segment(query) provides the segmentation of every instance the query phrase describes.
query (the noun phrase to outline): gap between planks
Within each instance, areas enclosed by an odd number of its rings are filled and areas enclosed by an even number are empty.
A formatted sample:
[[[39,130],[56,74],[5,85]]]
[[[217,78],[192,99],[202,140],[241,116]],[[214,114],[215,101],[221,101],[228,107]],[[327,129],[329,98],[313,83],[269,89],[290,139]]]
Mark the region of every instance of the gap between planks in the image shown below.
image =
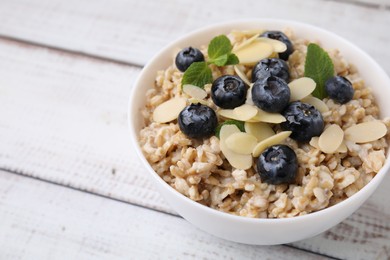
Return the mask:
[[[383,10],[390,11],[390,5],[387,5],[389,4],[383,2],[383,4],[381,3],[374,3],[371,1],[366,1],[346,0],[321,0],[324,1],[334,2],[346,4],[363,7],[373,9],[379,10]]]
[[[77,56],[82,57],[98,60],[105,62],[113,63],[113,64],[129,66],[138,68],[142,68],[145,66],[140,64],[139,64],[117,59],[90,53],[73,50],[47,44],[24,39],[12,36],[8,36],[6,35],[0,34],[0,40],[9,41],[22,44],[36,47],[46,49],[52,50],[53,51],[66,53]]]
[[[149,208],[145,206],[119,199],[107,196],[89,191],[58,183],[47,180],[42,179],[32,176],[26,175],[21,172],[19,172],[3,168],[0,168],[0,173],[5,172],[9,174],[16,175],[19,177],[33,180],[42,182],[51,185],[53,185],[68,189],[87,194],[105,199],[133,206],[158,213],[178,218],[183,219],[183,217],[179,215],[156,209],[152,208]],[[317,252],[295,246],[291,244],[282,244],[278,246],[290,248],[311,254],[317,256],[325,257],[329,259],[339,260],[342,259],[322,253]]]

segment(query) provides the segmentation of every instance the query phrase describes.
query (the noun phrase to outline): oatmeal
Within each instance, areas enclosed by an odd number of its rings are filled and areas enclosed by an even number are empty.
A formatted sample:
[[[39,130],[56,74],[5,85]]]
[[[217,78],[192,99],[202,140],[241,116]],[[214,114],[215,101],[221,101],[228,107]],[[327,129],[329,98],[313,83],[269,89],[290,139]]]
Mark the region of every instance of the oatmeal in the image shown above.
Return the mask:
[[[282,218],[303,215],[332,206],[348,198],[364,187],[382,167],[386,158],[387,142],[386,135],[390,125],[390,119],[379,119],[379,108],[371,91],[364,83],[355,67],[347,62],[338,50],[326,50],[334,66],[331,72],[340,77],[334,80],[346,82],[327,82],[328,97],[320,98],[313,97],[317,84],[309,77],[305,77],[305,63],[310,42],[306,40],[295,38],[291,31],[285,30],[285,34],[291,45],[272,39],[269,34],[259,40],[257,32],[234,31],[227,35],[233,47],[232,52],[239,58],[239,63],[234,65],[234,55],[227,53],[224,63],[211,56],[206,46],[197,51],[187,47],[187,53],[194,52],[195,62],[218,60],[207,64],[211,71],[209,76],[213,83],[202,85],[200,89],[190,84],[183,84],[183,72],[192,64],[186,59],[177,67],[177,62],[157,74],[154,87],[146,92],[146,107],[142,112],[146,125],[140,132],[140,145],[147,160],[161,178],[179,192],[197,202],[214,209],[236,215],[257,218]],[[253,89],[263,75],[254,73],[260,59],[282,58],[277,76],[273,76],[269,84],[283,85],[286,97],[280,94],[270,108],[263,94],[259,94]],[[288,176],[280,177],[261,175],[260,171],[264,170],[267,158],[264,153],[272,148],[290,156],[283,167]],[[218,96],[213,92],[220,76],[233,76],[232,80],[241,79],[236,95],[242,97],[226,100],[226,96]],[[296,130],[298,126],[289,121],[289,109],[293,113],[298,108],[306,107],[313,115],[308,127]],[[204,116],[202,130],[192,125],[188,130],[179,117],[191,116],[190,106],[203,109],[199,116]],[[339,84],[351,84],[352,88],[341,95],[331,89]],[[260,57],[250,55],[250,47],[255,44],[254,49],[260,50]]]

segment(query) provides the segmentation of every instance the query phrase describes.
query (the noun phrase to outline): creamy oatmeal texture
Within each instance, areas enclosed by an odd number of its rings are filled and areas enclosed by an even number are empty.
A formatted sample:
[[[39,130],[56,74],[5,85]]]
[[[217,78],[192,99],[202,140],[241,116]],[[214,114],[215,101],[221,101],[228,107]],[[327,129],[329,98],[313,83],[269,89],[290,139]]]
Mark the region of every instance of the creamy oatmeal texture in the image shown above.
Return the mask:
[[[140,144],[144,155],[158,175],[176,190],[193,200],[217,210],[241,216],[260,218],[282,218],[302,215],[331,206],[353,195],[368,183],[382,167],[385,161],[385,155],[388,144],[385,137],[375,141],[361,144],[345,141],[346,151],[338,153],[328,154],[321,152],[314,143],[299,144],[289,137],[282,142],[292,147],[298,158],[299,166],[296,184],[286,184],[274,185],[263,183],[253,167],[248,170],[234,169],[221,152],[218,138],[214,136],[202,141],[187,138],[180,130],[176,121],[169,123],[157,123],[153,121],[153,111],[160,104],[174,97],[188,97],[179,90],[183,73],[177,70],[173,62],[165,71],[159,71],[155,81],[155,86],[146,93],[146,108],[142,111],[146,126],[140,131]],[[327,98],[323,99],[329,110],[322,113],[326,128],[331,125],[336,124],[344,130],[353,125],[379,119],[379,109],[369,88],[365,86],[354,66],[348,63],[337,50],[327,50],[334,64],[336,73],[349,79],[352,83],[355,91],[353,99],[342,106]],[[288,62],[291,80],[303,77],[305,59],[308,41],[295,38],[290,30],[284,31],[293,43],[294,51],[290,56]],[[233,66],[218,67],[211,64],[213,79],[226,74],[237,75]],[[252,36],[248,33],[234,31],[228,35],[233,45],[238,45]],[[216,111],[217,109],[210,97],[210,86],[206,86],[208,97],[203,101]],[[237,65],[250,79],[252,66]],[[390,118],[381,121],[390,129]],[[207,59],[207,49],[203,47],[202,51]],[[277,126],[273,130],[281,132]]]

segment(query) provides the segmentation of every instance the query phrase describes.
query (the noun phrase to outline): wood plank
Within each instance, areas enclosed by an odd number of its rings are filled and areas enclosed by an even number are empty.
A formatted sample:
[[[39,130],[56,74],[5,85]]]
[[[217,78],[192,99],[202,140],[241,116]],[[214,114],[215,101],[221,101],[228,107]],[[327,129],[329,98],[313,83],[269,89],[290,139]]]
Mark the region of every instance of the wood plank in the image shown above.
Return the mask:
[[[139,71],[137,68],[104,62],[90,58],[82,57],[8,41],[0,40],[0,103],[3,107],[0,111],[0,167],[27,175],[103,195],[167,212],[173,213],[172,209],[164,202],[148,180],[147,173],[139,163],[129,141],[126,123],[126,110],[127,100],[132,81]],[[355,253],[368,259],[388,251],[390,205],[383,199],[389,196],[390,177],[388,175],[383,184],[373,198],[367,203],[353,216],[327,233],[322,234],[318,237],[294,244],[299,247],[337,257],[347,258]]]
[[[152,203],[151,207],[167,211],[171,210],[152,187],[132,148],[127,129],[127,106],[130,89],[133,81],[139,72],[139,68],[108,63],[89,58],[76,59],[76,56],[8,41],[0,41],[0,118],[0,167],[54,182],[136,203]]]
[[[0,171],[0,224],[1,228],[0,245],[0,255],[2,259],[133,259],[253,259],[261,257],[263,259],[325,259],[327,258],[284,246],[266,246],[262,247],[245,245],[221,240],[205,233],[193,227],[183,219],[165,214],[103,198],[24,177],[11,174]]]
[[[384,67],[386,71],[390,73],[390,53],[386,51],[390,37],[386,32],[390,23],[390,8],[373,8],[344,2],[317,0],[313,1],[265,0],[253,1],[249,0],[237,1],[233,0],[225,1],[223,5],[218,1],[203,0],[199,1],[185,0],[179,1],[153,1],[141,2],[134,0],[129,1],[117,0],[110,1],[100,0],[81,1],[75,0],[62,1],[58,0],[31,1],[27,0],[2,0],[0,4],[0,34],[39,43],[142,65],[146,63],[159,49],[176,38],[190,31],[213,23],[235,19],[255,17],[265,17],[296,20],[323,27],[338,34],[355,43],[369,53]],[[363,3],[374,3],[380,6],[389,5],[388,0],[376,0],[375,2],[364,0]],[[358,3],[363,0],[354,0]]]

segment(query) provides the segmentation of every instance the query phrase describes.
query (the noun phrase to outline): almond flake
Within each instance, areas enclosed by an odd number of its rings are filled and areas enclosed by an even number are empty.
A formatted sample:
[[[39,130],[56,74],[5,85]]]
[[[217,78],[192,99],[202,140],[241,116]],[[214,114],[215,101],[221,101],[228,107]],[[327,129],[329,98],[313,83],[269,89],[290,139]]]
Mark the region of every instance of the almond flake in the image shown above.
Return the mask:
[[[186,104],[186,98],[182,98],[178,97],[180,98],[174,98],[167,101],[157,106],[153,112],[153,121],[160,123],[166,123],[175,120],[183,109],[185,108]]]
[[[235,64],[234,69],[235,71],[238,76],[249,86],[251,85],[251,83],[243,71],[236,65]]]
[[[183,92],[190,96],[191,97],[195,98],[199,100],[201,100],[207,97],[207,92],[203,89],[199,87],[193,85],[187,84],[183,86]]]
[[[336,152],[339,153],[346,153],[348,150],[346,144],[345,145],[344,140],[337,149]]]
[[[254,105],[252,98],[252,90],[253,84],[252,82],[249,86],[251,87],[248,89],[245,103],[249,105]]]
[[[318,144],[319,138],[320,137],[314,136],[316,137],[312,137],[309,143],[310,145],[319,150],[320,150],[320,148]]]
[[[288,137],[290,136],[291,132],[292,131],[283,131],[258,143],[253,150],[252,154],[254,158],[255,157],[258,157],[264,150],[273,145],[279,144]]]
[[[251,122],[260,122],[273,123],[277,124],[286,121],[285,116],[284,118],[281,114],[275,113],[269,113],[257,108],[258,111],[256,115],[249,120],[246,121]]]
[[[207,101],[205,100],[200,100],[195,98],[192,98],[188,99],[189,102],[193,104],[195,104],[199,103],[204,105],[208,105]]]
[[[272,45],[274,52],[281,53],[287,50],[287,48],[286,44],[280,41],[273,39],[265,37],[261,37],[257,39],[256,40],[260,42],[264,42],[269,44]]]
[[[229,149],[236,153],[242,154],[246,154],[250,155],[252,152],[257,143],[257,138],[252,135],[247,133],[239,132],[240,133],[235,133],[229,136],[225,141],[226,144]]]
[[[321,113],[323,113],[329,111],[329,109],[327,105],[322,100],[310,95],[301,100],[302,102],[307,103],[313,106]]]
[[[242,44],[236,45],[233,47],[233,52],[235,52],[241,49],[246,46],[247,46],[257,39],[260,35],[261,34],[255,34],[255,35],[250,38],[249,38],[241,43]]]
[[[342,143],[344,137],[344,133],[340,126],[336,124],[332,124],[323,131],[318,140],[318,145],[321,151],[322,151],[329,154],[334,153],[339,148]]]
[[[293,101],[301,100],[301,99],[306,97],[312,93],[316,87],[316,83],[311,78],[305,77],[301,77],[303,78],[296,79],[289,83],[288,85],[290,89],[291,94],[290,98],[290,102]]]
[[[225,118],[231,119],[240,120],[236,114],[234,113],[233,109],[221,109],[217,111],[218,115],[219,115]]]
[[[250,44],[244,47],[239,50],[234,52],[238,58],[240,63],[240,64],[249,65],[255,65],[258,61],[262,59],[267,58],[273,53],[273,48],[271,44],[263,42],[255,41]]]
[[[251,155],[244,154],[240,154],[236,153],[228,148],[226,144],[226,139],[230,137],[232,135],[236,133],[240,133],[241,132],[236,125],[223,125],[220,131],[220,148],[225,157],[228,161],[234,168],[246,170],[252,167],[253,160]]]
[[[259,142],[272,136],[276,134],[275,133],[269,124],[263,122],[259,122],[255,123],[245,122],[244,127],[246,132],[256,137],[258,142]]]
[[[257,109],[255,106],[247,105],[249,104],[244,104],[240,106],[233,109],[234,112],[237,116],[238,120],[242,121],[246,121],[254,117],[257,113]]]
[[[375,121],[366,122],[355,125],[348,128],[344,131],[345,133],[345,139],[356,143],[364,143],[374,141],[379,139],[386,135],[387,131],[386,125],[380,121],[379,120],[375,120]]]

